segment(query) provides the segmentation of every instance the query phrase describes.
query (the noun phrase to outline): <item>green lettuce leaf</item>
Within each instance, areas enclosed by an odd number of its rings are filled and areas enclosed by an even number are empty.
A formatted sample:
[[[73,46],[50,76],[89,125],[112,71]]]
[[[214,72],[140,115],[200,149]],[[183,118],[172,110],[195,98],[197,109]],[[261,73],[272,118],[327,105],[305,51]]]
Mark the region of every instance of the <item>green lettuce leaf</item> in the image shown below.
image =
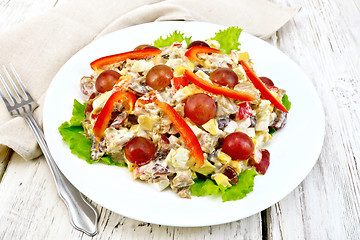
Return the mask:
[[[282,103],[288,111],[289,111],[291,107],[291,103],[288,98],[288,95],[285,94],[282,99]]]
[[[190,190],[192,195],[197,196],[215,195],[219,192],[219,188],[218,186],[213,180],[209,179],[204,180],[200,179],[195,179],[195,182],[192,186],[191,184]]]
[[[84,115],[86,104],[87,103],[82,104],[75,99],[74,102],[73,107],[72,116],[70,120],[70,124],[73,126],[82,126],[81,122],[84,120]]]
[[[59,131],[62,137],[63,137],[63,141],[67,143],[72,153],[76,155],[80,158],[83,159],[90,164],[94,163],[93,162],[93,161],[90,157],[91,141],[84,135],[84,129],[80,126],[72,126],[69,122],[65,122],[59,127]]]
[[[96,161],[92,160],[90,156],[91,146],[91,140],[85,136],[83,128],[81,124],[82,119],[83,121],[86,104],[80,104],[75,98],[73,107],[72,116],[69,122],[64,122],[58,129],[63,141],[67,143],[72,153],[78,157],[84,160],[90,164],[97,162],[103,163],[108,165],[125,166],[127,165],[124,163],[119,163],[112,160],[110,156],[104,156]]]
[[[278,130],[272,127],[269,127],[269,134],[272,135],[274,135],[272,134],[276,132]]]
[[[249,193],[253,191],[254,181],[254,179],[257,174],[256,170],[253,168],[251,168],[239,174],[239,180],[238,184],[232,186],[222,191],[222,198],[223,202],[227,201],[238,200],[243,198]]]
[[[285,94],[282,99],[282,103],[287,110],[289,111],[291,107],[291,103],[288,98],[288,95]],[[272,135],[278,130],[272,127],[269,127],[269,134]]]
[[[215,34],[216,35],[210,39],[212,39],[218,41],[220,45],[220,49],[222,53],[229,54],[231,50],[240,50],[239,47],[241,44],[238,42],[240,34],[243,30],[239,28],[234,26],[233,27],[229,27],[225,30],[221,30]]]
[[[175,30],[174,32],[170,34],[164,39],[163,39],[161,35],[159,38],[154,41],[153,46],[160,48],[162,47],[166,47],[171,45],[175,42],[181,42],[185,40],[187,45],[190,43],[191,37],[192,36],[188,37],[184,36],[184,33],[182,33],[179,31]]]
[[[195,179],[195,183],[190,186],[191,195],[198,196],[214,195],[221,194],[222,199],[224,202],[227,201],[238,200],[243,198],[249,193],[253,190],[254,179],[257,174],[254,168],[246,170],[239,175],[239,181],[237,184],[225,189],[225,188],[216,184],[213,180],[209,179],[203,180],[205,179]]]

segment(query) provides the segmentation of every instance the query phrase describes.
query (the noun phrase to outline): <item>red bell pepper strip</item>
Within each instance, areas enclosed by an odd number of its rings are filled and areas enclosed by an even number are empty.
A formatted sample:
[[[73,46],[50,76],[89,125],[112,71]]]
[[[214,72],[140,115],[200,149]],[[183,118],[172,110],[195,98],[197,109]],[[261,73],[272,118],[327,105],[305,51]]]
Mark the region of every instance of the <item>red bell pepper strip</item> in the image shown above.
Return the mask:
[[[194,61],[202,65],[203,65],[203,63],[197,56],[197,54],[202,53],[218,53],[222,52],[218,49],[210,48],[211,47],[194,46],[196,47],[191,47],[190,49],[186,51],[185,55],[189,60]]]
[[[157,96],[158,92],[157,90],[154,90],[145,95],[137,99],[136,102],[137,105],[143,105],[155,102],[157,100]]]
[[[172,88],[173,86],[173,91],[176,92],[182,87],[184,87],[188,85],[188,80],[184,77],[175,77],[171,80]]]
[[[244,102],[239,104],[238,103],[239,109],[239,110],[235,117],[235,120],[238,121],[251,117],[253,115],[252,113],[252,109],[249,103],[250,102]]]
[[[192,130],[179,114],[168,104],[159,100],[155,100],[155,104],[160,107],[161,110],[165,112],[170,119],[173,124],[178,131],[181,137],[186,145],[190,150],[192,155],[195,159],[196,163],[195,167],[201,167],[204,163],[204,156],[199,142],[196,136],[193,132]]]
[[[219,95],[223,95],[230,98],[246,101],[252,101],[256,99],[252,96],[250,94],[223,87],[217,86],[203,79],[188,69],[186,69],[184,73],[186,78],[197,86],[208,92]]]
[[[114,92],[110,97],[105,104],[98,117],[94,125],[93,131],[96,139],[100,141],[103,136],[104,132],[108,126],[108,124],[111,118],[111,114],[113,109],[116,102],[122,101],[128,105],[126,106],[125,106],[130,113],[133,109],[135,104],[136,98],[134,94],[130,92],[120,91],[116,92]]]
[[[124,61],[127,59],[134,59],[143,58],[160,54],[162,50],[154,48],[147,48],[149,49],[145,49],[139,50],[126,52],[118,54],[102,57],[90,63],[92,69],[95,70],[100,69],[101,67],[119,62]]]
[[[245,62],[246,61],[241,60],[240,62],[245,71],[245,72],[247,76],[253,84],[260,92],[264,98],[268,100],[278,109],[284,112],[288,113],[288,111],[285,107],[269,90],[266,86],[256,75]]]

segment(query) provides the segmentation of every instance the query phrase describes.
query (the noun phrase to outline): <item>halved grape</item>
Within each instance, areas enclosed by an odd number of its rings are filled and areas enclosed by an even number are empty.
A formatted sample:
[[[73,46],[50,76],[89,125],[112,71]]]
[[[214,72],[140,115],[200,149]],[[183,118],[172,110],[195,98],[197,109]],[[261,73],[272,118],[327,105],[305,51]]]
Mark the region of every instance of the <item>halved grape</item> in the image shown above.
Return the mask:
[[[133,50],[136,51],[146,49],[159,49],[157,47],[149,45],[150,44],[143,44],[138,46]]]
[[[154,89],[159,91],[162,90],[170,84],[173,77],[173,72],[172,68],[166,65],[157,65],[150,69],[146,76],[146,84]]]
[[[227,86],[231,88],[233,88],[237,83],[238,85],[238,77],[234,71],[229,68],[222,68],[222,67],[217,69],[210,74],[210,80],[212,80],[214,82],[223,86]]]
[[[95,87],[98,92],[103,93],[112,89],[115,84],[119,79],[121,75],[117,72],[113,70],[105,70],[98,76],[95,83]]]
[[[237,184],[239,179],[238,175],[234,169],[230,166],[226,166],[224,170],[223,169],[223,173],[227,178],[228,176],[229,182],[230,183],[233,185]]]
[[[274,85],[273,81],[269,78],[265,77],[259,77],[259,78],[265,85],[265,86],[269,88],[270,87],[274,86]]]
[[[155,144],[148,139],[143,137],[134,137],[126,144],[125,149],[125,156],[128,161],[139,166],[144,165],[150,162],[154,157],[156,150]]]
[[[198,93],[191,96],[187,98],[185,104],[184,108],[185,116],[189,118],[197,125],[202,125],[207,122],[211,119],[215,117],[216,113],[216,106],[215,102],[211,97],[206,94],[202,93]]]
[[[253,142],[247,134],[240,132],[235,132],[230,134],[224,139],[222,151],[227,154],[234,160],[246,160],[251,156],[254,151],[254,144]]]
[[[265,149],[261,151],[262,153],[262,158],[261,160],[257,165],[254,161],[250,162],[250,165],[254,166],[256,171],[260,174],[264,175],[266,172],[269,166],[270,162],[270,154],[268,150]]]
[[[191,49],[189,48],[197,46],[205,47],[209,47],[209,46],[206,42],[202,41],[195,41],[191,42],[188,46],[187,49]]]

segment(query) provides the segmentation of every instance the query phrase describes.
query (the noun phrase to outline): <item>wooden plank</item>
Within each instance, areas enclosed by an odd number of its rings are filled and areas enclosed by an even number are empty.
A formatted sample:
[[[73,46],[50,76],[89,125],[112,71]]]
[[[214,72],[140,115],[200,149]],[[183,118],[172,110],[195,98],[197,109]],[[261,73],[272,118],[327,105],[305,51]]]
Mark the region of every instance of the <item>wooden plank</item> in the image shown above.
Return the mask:
[[[358,122],[360,121],[359,95],[360,83],[360,60],[358,55],[360,30],[358,26],[360,20],[359,3],[354,1],[347,1],[345,5],[341,0],[326,2],[318,0],[310,1],[293,1],[277,1],[286,2],[290,5],[301,5],[302,9],[289,23],[278,32],[276,44],[284,52],[297,62],[312,79],[322,101],[326,116],[326,133],[324,145],[320,158],[312,171],[299,187],[284,199],[267,211],[268,217],[268,239],[360,239],[360,181],[358,160],[360,156],[359,151],[360,141],[359,137],[360,131]]]
[[[13,152],[12,149],[10,149],[6,147],[0,147],[0,183],[1,181],[3,176],[6,170],[7,165],[10,159]]]
[[[66,207],[57,195],[55,186],[51,175],[45,160],[43,156],[33,161],[24,161],[20,156],[15,153],[12,158],[8,166],[0,186],[0,223],[0,239],[57,239],[61,236],[64,239],[91,239],[87,236],[76,230],[70,225]],[[99,225],[99,233],[94,239],[159,239],[258,239],[262,239],[261,226],[261,215],[257,214],[245,219],[231,223],[207,227],[188,228],[170,227],[145,223],[127,218],[112,212],[96,204],[97,209],[100,214]]]

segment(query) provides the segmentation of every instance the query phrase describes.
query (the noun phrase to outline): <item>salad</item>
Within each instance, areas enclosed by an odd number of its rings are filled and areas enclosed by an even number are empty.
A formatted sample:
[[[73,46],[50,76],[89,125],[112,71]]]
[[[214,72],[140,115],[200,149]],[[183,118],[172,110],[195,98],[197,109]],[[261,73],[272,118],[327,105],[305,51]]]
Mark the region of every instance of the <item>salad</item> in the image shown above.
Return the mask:
[[[73,116],[70,121],[62,124],[59,129],[64,141],[68,143],[72,152],[90,163],[97,162],[127,167],[132,174],[132,178],[146,182],[160,191],[169,188],[181,198],[191,198],[191,195],[200,196],[221,194],[223,201],[242,199],[252,190],[255,176],[259,174],[265,174],[270,164],[270,153],[263,147],[272,137],[273,132],[285,126],[290,103],[284,90],[275,85],[270,78],[256,76],[249,54],[240,50],[238,41],[241,29],[233,27],[217,32],[214,37],[201,41],[193,41],[176,30],[166,38],[160,37],[151,45],[146,44],[137,46],[134,50],[97,59],[90,64],[94,72],[89,76],[84,76],[80,81],[80,90],[88,99],[84,104],[74,101]]]

